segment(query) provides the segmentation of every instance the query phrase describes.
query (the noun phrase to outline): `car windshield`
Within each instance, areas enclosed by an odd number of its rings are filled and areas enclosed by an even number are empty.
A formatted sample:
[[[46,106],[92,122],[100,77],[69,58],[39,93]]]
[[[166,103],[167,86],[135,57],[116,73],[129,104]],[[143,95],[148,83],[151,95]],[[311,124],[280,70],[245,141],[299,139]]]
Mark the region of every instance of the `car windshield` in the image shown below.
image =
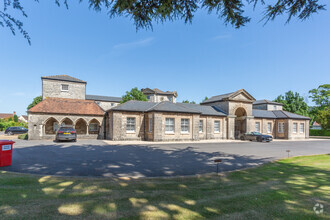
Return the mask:
[[[256,135],[261,135],[261,133],[257,132],[253,132],[255,136]]]
[[[75,129],[71,127],[61,127],[59,130],[59,131],[68,132],[74,131]]]

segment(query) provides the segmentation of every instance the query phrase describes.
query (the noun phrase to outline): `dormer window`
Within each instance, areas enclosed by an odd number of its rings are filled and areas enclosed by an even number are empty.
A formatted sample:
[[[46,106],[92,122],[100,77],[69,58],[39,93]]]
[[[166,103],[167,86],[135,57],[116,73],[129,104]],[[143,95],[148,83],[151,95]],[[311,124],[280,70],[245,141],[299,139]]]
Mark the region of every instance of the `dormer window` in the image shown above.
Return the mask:
[[[68,91],[69,89],[69,85],[67,84],[61,84],[61,91]]]

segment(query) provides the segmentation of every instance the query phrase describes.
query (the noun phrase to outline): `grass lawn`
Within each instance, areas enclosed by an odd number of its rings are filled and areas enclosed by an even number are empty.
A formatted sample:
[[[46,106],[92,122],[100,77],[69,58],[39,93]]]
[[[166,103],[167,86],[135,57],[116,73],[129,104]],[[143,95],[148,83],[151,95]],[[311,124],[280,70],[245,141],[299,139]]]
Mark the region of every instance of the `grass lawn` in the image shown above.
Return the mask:
[[[155,219],[163,218],[188,219],[215,218],[221,219],[330,219],[330,155],[319,155],[317,156],[297,157],[283,160],[243,171],[238,171],[219,176],[215,175],[208,175],[197,177],[139,179],[135,180],[96,178],[79,178],[40,176],[0,172],[0,219],[59,219],[73,218],[93,219],[116,218]],[[316,203],[323,203],[325,213],[318,215],[314,213],[313,208]]]

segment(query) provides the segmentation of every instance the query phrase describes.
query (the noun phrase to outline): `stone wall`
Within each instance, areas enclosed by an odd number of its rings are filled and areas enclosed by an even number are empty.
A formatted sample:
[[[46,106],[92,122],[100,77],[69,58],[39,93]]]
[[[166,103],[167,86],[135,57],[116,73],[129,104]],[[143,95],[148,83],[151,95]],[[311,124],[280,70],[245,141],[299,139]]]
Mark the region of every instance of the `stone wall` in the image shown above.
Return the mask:
[[[53,140],[55,139],[55,131],[54,134],[46,134],[46,130],[48,130],[49,132],[49,128],[46,129],[46,125],[49,120],[55,119],[58,124],[60,125],[63,121],[68,119],[72,121],[75,126],[78,121],[82,121],[78,119],[81,119],[86,123],[87,127],[94,118],[97,122],[98,122],[100,126],[98,134],[89,134],[88,128],[87,130],[87,134],[83,135],[79,134],[76,136],[79,138],[90,138],[94,139],[99,138],[103,138],[102,128],[101,126],[103,122],[103,117],[97,116],[72,115],[47,114],[35,113],[29,113],[28,116],[28,134],[29,140],[54,139]],[[81,123],[79,123],[80,125],[81,127]]]
[[[155,102],[170,101],[174,103],[176,103],[176,97],[173,95],[165,95],[157,94],[153,94],[151,95],[147,95],[148,98],[148,96],[150,97],[149,100],[151,102]]]
[[[76,99],[85,99],[86,89],[86,85],[85,83],[81,83],[64,81],[56,80],[42,79],[42,93],[43,99],[47,98],[48,97],[65,98]],[[62,91],[62,84],[68,85],[68,91]]]
[[[94,102],[97,104],[105,111],[109,110],[114,107],[120,104],[121,103],[113,102],[97,101]]]

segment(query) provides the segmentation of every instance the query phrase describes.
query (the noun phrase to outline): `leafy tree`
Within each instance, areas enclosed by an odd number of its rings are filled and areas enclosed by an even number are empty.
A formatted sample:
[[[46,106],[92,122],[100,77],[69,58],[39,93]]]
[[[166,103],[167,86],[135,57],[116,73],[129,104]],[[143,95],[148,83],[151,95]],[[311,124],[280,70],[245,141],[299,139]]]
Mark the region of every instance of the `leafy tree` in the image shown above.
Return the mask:
[[[330,129],[330,107],[327,107],[323,109],[318,111],[316,115],[316,119],[315,117],[316,122],[317,122],[321,125],[322,129],[326,130]]]
[[[14,118],[14,122],[18,122],[18,117],[15,113]]]
[[[183,100],[182,103],[186,103],[195,104],[197,103],[195,101]]]
[[[330,84],[323,84],[325,85],[320,85],[317,89],[313,89],[308,92],[311,94],[309,97],[312,98],[313,102],[321,109],[323,109],[327,107],[330,107]]]
[[[136,87],[134,88],[132,88],[131,91],[126,91],[126,93],[123,97],[122,95],[122,99],[121,103],[124,103],[131,100],[148,101],[148,100],[145,94]]]
[[[209,99],[207,96],[201,101],[203,102]]]
[[[251,19],[243,13],[247,4],[255,6],[262,5],[264,8],[264,16],[262,19],[266,24],[269,20],[273,20],[279,16],[285,14],[287,15],[287,24],[294,16],[300,20],[304,20],[308,18],[313,14],[325,9],[325,4],[319,4],[319,0],[282,0],[267,2],[264,0],[183,0],[179,1],[153,0],[88,0],[89,7],[97,11],[105,9],[111,17],[122,16],[131,18],[134,22],[137,28],[152,28],[152,22],[163,22],[181,19],[187,23],[191,23],[194,16],[198,10],[206,9],[210,13],[216,13],[220,19],[223,19],[225,24],[229,24],[237,28],[245,26]],[[27,39],[30,45],[30,38],[28,34],[23,28],[23,23],[8,12],[10,8],[17,10],[25,17],[27,17],[20,0],[4,0],[3,8],[0,8],[0,26],[6,26],[15,34],[17,30]],[[54,0],[59,7],[62,2],[68,9],[68,0]]]
[[[306,116],[309,116],[309,108],[305,101],[303,97],[298,94],[300,93],[294,93],[291,91],[287,91],[284,96],[282,95],[279,96],[273,101],[284,104],[283,106],[283,110],[294,113]]]
[[[42,96],[38,96],[34,98],[32,103],[29,105],[28,104],[27,110],[31,109],[33,107],[42,101]]]

